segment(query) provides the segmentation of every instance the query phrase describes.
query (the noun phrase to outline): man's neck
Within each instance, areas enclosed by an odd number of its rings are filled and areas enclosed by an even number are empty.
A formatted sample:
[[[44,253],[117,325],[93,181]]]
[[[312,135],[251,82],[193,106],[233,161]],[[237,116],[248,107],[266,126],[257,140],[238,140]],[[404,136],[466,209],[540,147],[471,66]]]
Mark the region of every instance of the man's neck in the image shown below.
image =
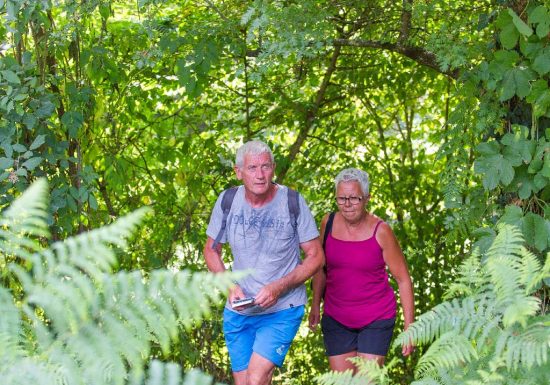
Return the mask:
[[[262,207],[274,199],[279,186],[274,183],[270,183],[269,189],[265,193],[260,195],[254,194],[246,190],[245,191],[245,198],[248,203],[254,208],[258,208]]]

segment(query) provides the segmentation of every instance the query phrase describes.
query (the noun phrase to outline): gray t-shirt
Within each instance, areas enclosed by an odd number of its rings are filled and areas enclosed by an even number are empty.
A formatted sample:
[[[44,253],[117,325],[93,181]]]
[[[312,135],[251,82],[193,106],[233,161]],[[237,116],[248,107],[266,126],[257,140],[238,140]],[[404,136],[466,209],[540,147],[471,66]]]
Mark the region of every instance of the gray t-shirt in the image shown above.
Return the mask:
[[[278,185],[274,199],[260,208],[253,208],[245,199],[244,195],[245,191],[244,186],[239,186],[234,198],[227,220],[226,230],[221,239],[221,243],[229,242],[234,259],[232,270],[236,271],[245,270],[251,270],[251,274],[239,280],[239,284],[246,296],[255,296],[262,287],[287,275],[301,262],[299,244],[314,239],[319,236],[315,221],[303,197],[299,195],[299,203],[300,211],[297,221],[297,227],[295,231],[290,215],[288,205],[288,187]],[[305,304],[307,300],[305,286],[301,285],[283,294],[275,305],[266,309],[255,305],[238,313],[251,315],[270,313]],[[218,198],[213,210],[206,233],[212,240],[216,238],[220,229],[223,215],[221,207],[222,193]],[[235,311],[227,302],[226,308]]]

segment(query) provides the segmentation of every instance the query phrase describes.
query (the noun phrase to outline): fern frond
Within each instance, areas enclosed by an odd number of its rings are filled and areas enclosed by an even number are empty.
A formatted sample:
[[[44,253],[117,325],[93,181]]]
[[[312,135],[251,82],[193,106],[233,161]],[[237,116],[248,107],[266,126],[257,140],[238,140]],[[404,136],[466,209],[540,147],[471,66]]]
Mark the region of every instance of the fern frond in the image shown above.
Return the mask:
[[[430,311],[421,315],[408,329],[400,334],[395,340],[393,344],[394,348],[412,340],[417,345],[424,345],[444,334],[451,331],[464,333],[465,337],[472,338],[478,335],[482,330],[486,333],[490,333],[489,327],[494,327],[498,324],[491,322],[494,318],[498,318],[498,314],[495,313],[495,304],[489,293],[485,293],[479,296],[471,298],[469,297],[463,300],[455,299],[451,301],[442,303],[436,306]]]
[[[504,360],[508,369],[517,370],[520,364],[526,368],[530,368],[536,365],[541,366],[548,362],[548,352],[550,348],[550,316],[536,318],[533,323],[527,326],[525,329],[515,328],[503,334],[503,340],[498,343],[495,353],[495,357],[502,357]]]
[[[57,264],[70,264],[77,267],[90,276],[96,279],[100,279],[102,274],[111,271],[112,267],[116,262],[116,256],[113,249],[109,246],[113,245],[124,249],[127,240],[142,219],[151,209],[144,207],[118,219],[117,221],[110,225],[84,233],[78,235],[61,242],[54,243],[51,247],[55,254]]]
[[[452,331],[444,334],[429,347],[425,354],[421,357],[415,370],[415,373],[420,376],[429,369],[438,367],[449,368],[468,362],[472,359],[478,358],[478,353],[468,338]]]
[[[348,360],[353,362],[357,369],[356,376],[364,379],[363,383],[382,385],[387,385],[392,384],[388,373],[398,364],[399,360],[395,356],[391,361],[386,363],[382,366],[379,366],[377,362],[373,360],[366,360],[361,357],[355,357]]]
[[[316,381],[321,385],[365,385],[365,380],[356,376],[354,376],[352,370],[347,370],[343,372],[339,372],[331,371],[316,377]]]
[[[524,240],[520,229],[514,226],[506,224],[498,225],[498,233],[486,254],[488,260],[494,257],[505,258],[511,258],[516,257],[521,254],[524,242]]]
[[[449,286],[444,295],[444,299],[449,299],[460,295],[465,296],[477,295],[486,282],[483,272],[479,254],[475,252],[462,262],[458,270],[458,275],[454,282]]]
[[[521,252],[520,280],[521,284],[525,287],[525,294],[528,295],[532,293],[539,286],[541,282],[544,278],[540,276],[541,268],[542,267],[538,257],[531,252],[524,248]]]

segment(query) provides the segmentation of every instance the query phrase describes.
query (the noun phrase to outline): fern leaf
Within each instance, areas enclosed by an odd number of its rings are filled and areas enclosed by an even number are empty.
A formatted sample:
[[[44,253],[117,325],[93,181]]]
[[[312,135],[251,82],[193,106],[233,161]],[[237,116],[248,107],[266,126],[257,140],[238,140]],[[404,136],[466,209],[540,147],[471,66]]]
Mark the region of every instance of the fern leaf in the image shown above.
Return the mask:
[[[421,376],[428,369],[437,367],[450,368],[479,357],[477,351],[466,337],[458,335],[453,332],[448,332],[435,341],[420,359],[416,368],[416,373]]]
[[[508,369],[517,370],[520,364],[526,368],[530,368],[536,365],[541,366],[548,362],[548,351],[550,348],[550,328],[547,326],[550,319],[548,316],[536,321],[523,330],[516,330],[512,333],[508,333],[508,338],[505,339],[505,346],[499,351],[500,355],[504,358]],[[546,325],[544,321],[546,318]]]
[[[458,276],[454,282],[448,288],[444,295],[444,299],[449,299],[460,295],[464,296],[468,296],[477,294],[485,281],[479,256],[477,253],[474,253],[464,261],[460,266],[458,270]]]

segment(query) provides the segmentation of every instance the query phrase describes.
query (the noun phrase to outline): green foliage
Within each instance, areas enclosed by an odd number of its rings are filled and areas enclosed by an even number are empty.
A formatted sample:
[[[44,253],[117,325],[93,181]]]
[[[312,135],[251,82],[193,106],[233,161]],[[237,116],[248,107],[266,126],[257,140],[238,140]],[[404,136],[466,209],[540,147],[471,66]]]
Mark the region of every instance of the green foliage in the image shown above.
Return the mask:
[[[169,354],[173,343],[178,341],[179,325],[191,330],[196,321],[210,314],[210,304],[218,302],[232,282],[231,274],[219,275],[161,270],[152,271],[145,275],[138,271],[113,273],[113,268],[117,262],[116,252],[125,247],[128,237],[148,210],[142,209],[121,218],[113,224],[44,246],[47,235],[47,186],[44,180],[35,183],[3,213],[0,219],[0,263],[3,273],[0,288],[0,358],[2,365],[0,372],[1,383],[18,384],[60,384],[211,384],[211,377],[192,372],[181,381],[181,368],[176,365],[165,365],[157,361],[151,361],[147,375],[144,369],[148,366],[153,346],[159,346],[164,354]],[[17,278],[17,287],[9,278]],[[11,290],[4,285],[11,281]]]
[[[420,381],[413,383],[461,384],[467,379],[473,383],[486,383],[486,378],[498,378],[506,384],[520,383],[527,377],[548,382],[550,341],[549,314],[540,313],[541,301],[536,295],[544,280],[550,278],[550,257],[546,257],[546,262],[543,267],[536,257],[524,248],[521,232],[515,227],[502,224],[490,248],[483,255],[474,254],[460,267],[458,280],[449,286],[448,295],[456,298],[444,302],[419,317],[415,323],[395,340],[394,345],[399,346],[405,341],[413,340],[418,346],[432,343],[419,361],[416,371]]]

